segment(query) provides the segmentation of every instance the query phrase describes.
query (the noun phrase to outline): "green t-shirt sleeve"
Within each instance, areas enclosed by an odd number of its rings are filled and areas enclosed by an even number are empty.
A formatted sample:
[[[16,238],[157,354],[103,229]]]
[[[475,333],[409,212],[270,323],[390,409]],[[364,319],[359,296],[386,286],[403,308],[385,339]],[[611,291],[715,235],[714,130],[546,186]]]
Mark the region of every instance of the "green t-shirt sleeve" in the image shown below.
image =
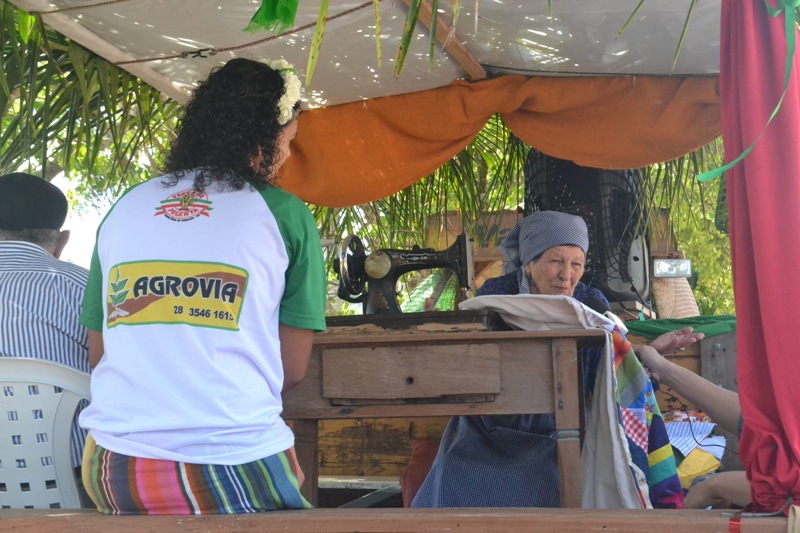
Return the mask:
[[[103,279],[103,274],[99,260],[98,245],[101,229],[105,221],[113,210],[117,203],[133,189],[143,184],[145,182],[131,186],[125,190],[122,195],[118,198],[107,212],[100,223],[96,233],[96,237],[91,260],[87,285],[84,295],[82,310],[79,320],[81,324],[90,329],[96,331],[102,331],[104,323],[104,307],[102,299]]]
[[[98,331],[102,331],[104,318],[102,302],[102,273],[98,256],[97,248],[97,244],[95,244],[91,260],[88,280],[83,300],[82,311],[80,317],[80,323],[91,330]]]
[[[309,209],[301,200],[290,193],[273,187],[262,191],[262,195],[276,218],[289,259],[289,264],[285,275],[286,287],[280,306],[279,322],[292,327],[322,331],[326,329],[325,313],[327,280],[319,235],[316,223]]]

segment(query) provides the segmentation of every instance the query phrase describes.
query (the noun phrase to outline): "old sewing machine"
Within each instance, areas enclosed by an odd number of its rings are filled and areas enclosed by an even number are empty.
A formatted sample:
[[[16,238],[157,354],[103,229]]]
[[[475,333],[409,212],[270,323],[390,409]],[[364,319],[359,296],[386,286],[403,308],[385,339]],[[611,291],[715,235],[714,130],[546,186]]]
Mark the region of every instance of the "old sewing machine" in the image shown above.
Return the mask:
[[[456,238],[455,243],[444,251],[436,251],[431,248],[422,248],[416,245],[409,250],[393,249],[380,249],[368,255],[360,239],[354,235],[350,235],[342,242],[338,255],[334,262],[334,268],[339,276],[338,297],[353,303],[362,303],[364,315],[402,313],[397,301],[397,283],[401,275],[414,271],[441,268],[448,268],[455,273],[460,289],[468,291],[474,287],[474,270],[471,240],[463,233]]]

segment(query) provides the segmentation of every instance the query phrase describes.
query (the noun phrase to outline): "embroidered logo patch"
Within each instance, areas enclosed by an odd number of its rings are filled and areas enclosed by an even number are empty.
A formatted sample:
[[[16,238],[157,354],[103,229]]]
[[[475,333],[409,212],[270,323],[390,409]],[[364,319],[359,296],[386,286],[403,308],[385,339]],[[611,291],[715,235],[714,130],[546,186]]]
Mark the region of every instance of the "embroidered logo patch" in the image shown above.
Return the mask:
[[[164,215],[169,219],[174,221],[183,222],[191,220],[199,216],[210,216],[209,211],[213,210],[210,206],[212,203],[208,198],[207,194],[190,189],[174,193],[164,200],[160,201],[160,207],[155,208],[156,212],[153,216]]]
[[[183,324],[232,330],[238,330],[238,323],[248,276],[246,271],[235,266],[218,263],[170,261],[142,261],[115,265],[110,272],[107,290],[107,324],[109,328],[119,325],[166,324]]]

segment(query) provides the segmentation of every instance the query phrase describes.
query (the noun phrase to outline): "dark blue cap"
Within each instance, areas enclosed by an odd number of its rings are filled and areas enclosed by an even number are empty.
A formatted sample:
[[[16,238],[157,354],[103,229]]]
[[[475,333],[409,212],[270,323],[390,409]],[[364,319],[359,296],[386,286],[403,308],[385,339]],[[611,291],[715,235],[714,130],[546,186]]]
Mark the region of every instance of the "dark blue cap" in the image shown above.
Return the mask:
[[[0,230],[45,229],[60,229],[66,218],[68,205],[66,197],[58,187],[39,177],[24,173],[13,173],[0,176]]]

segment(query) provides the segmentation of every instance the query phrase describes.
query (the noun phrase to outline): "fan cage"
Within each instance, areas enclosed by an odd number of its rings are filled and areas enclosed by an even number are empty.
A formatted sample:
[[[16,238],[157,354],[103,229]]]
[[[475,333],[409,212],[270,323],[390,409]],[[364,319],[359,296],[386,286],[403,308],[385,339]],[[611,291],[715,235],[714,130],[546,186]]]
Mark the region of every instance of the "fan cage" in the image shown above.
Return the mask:
[[[648,297],[648,283],[637,287],[629,267],[629,260],[634,242],[640,237],[646,242],[645,250],[650,247],[645,230],[647,226],[643,209],[641,175],[637,169],[611,170],[582,167],[570,161],[557,159],[531,148],[524,167],[525,183],[525,216],[540,210],[553,210],[581,216],[586,222],[589,235],[589,251],[587,255],[585,271],[581,281],[600,289],[608,296],[621,300],[643,300]],[[618,282],[613,289],[609,284],[613,280],[623,281],[625,285],[630,284],[630,291],[620,290]],[[647,261],[645,257],[636,257],[638,261]]]

